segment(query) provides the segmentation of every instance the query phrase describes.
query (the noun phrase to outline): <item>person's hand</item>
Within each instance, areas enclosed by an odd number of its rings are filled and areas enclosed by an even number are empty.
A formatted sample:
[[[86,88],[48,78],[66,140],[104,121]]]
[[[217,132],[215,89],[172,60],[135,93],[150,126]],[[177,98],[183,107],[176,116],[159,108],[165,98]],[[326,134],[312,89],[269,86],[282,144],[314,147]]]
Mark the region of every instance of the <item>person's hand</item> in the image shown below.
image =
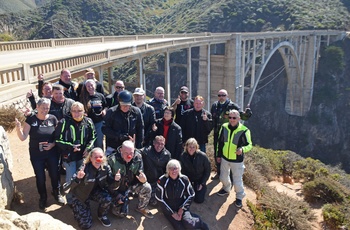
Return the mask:
[[[33,96],[33,93],[31,88],[28,93],[27,91],[26,97],[29,98]]]
[[[78,171],[77,176],[78,179],[82,179],[85,175],[84,168],[85,170],[85,165]]]
[[[216,160],[216,162],[220,164],[221,162],[221,157],[217,157]]]
[[[236,155],[242,155],[243,151],[243,149],[241,147],[236,150]]]
[[[202,190],[203,187],[202,184],[199,184],[197,189],[198,191]]]
[[[43,74],[39,74],[37,78],[39,81],[43,81],[44,79],[44,78]]]
[[[158,128],[157,127],[155,123],[152,125],[152,129],[154,132],[157,131]]]
[[[141,169],[139,172],[139,175],[136,175],[136,178],[142,183],[143,183],[147,182],[147,178],[143,171]]]
[[[119,181],[121,178],[120,169],[118,169],[118,171],[115,175],[115,181]]]
[[[181,208],[180,208],[177,213],[178,213],[178,214],[180,218],[180,221],[182,219],[183,211],[185,211]]]
[[[175,213],[172,214],[172,216],[175,220],[180,221],[181,220],[181,216],[179,216],[179,214],[175,212]]]
[[[75,144],[77,145],[73,145],[73,152],[77,152],[81,151],[81,147],[80,149],[81,144]]]
[[[204,121],[208,120],[208,118],[206,113],[203,109],[202,114],[202,118]]]
[[[180,95],[179,95],[175,102],[178,106],[181,102]]]
[[[55,143],[51,143],[45,142],[47,143],[43,143],[43,149],[47,151],[51,149],[55,146]]]
[[[16,118],[15,117],[16,128],[19,129],[21,128],[21,122]]]
[[[88,156],[89,152],[86,150],[84,150],[83,154],[83,158],[86,158],[84,157]]]

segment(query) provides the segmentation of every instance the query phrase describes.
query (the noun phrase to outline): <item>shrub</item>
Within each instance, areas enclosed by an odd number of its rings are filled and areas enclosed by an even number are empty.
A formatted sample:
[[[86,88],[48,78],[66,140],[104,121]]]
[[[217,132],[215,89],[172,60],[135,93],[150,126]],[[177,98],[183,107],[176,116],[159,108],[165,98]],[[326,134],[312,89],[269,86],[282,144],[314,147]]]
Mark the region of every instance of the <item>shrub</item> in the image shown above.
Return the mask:
[[[314,220],[315,217],[307,203],[303,201],[295,199],[283,193],[279,193],[274,189],[268,188],[259,201],[259,209],[264,213],[264,217],[267,221],[267,223],[271,222],[273,226],[277,226],[271,229],[290,229],[307,230],[311,228],[310,221]],[[260,220],[255,222],[265,222]]]
[[[338,182],[329,177],[320,177],[312,181],[305,183],[303,187],[303,193],[305,197],[305,201],[306,200],[310,202],[316,202],[320,201],[326,203],[342,202],[345,201],[346,197],[350,195],[350,191]]]
[[[331,229],[349,229],[350,225],[349,214],[349,210],[346,209],[349,209],[343,206],[331,204],[327,204],[323,206],[322,213],[324,221],[325,224]]]
[[[12,106],[0,108],[0,126],[4,126],[3,127],[7,132],[11,132],[16,126],[15,122],[15,118],[16,118],[22,123],[24,122],[25,118],[23,114],[24,113],[17,109],[13,105]]]

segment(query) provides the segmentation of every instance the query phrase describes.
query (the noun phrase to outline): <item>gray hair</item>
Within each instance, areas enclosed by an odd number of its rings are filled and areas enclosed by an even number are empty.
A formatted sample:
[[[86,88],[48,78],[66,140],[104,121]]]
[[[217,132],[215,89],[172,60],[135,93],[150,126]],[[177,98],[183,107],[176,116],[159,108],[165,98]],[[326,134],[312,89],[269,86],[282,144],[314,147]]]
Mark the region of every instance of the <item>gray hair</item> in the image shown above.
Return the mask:
[[[37,105],[38,107],[42,105],[42,104],[46,104],[50,105],[51,104],[51,100],[47,98],[40,98],[37,103]]]
[[[182,176],[181,171],[182,167],[181,169],[181,165],[179,161],[175,159],[172,159],[167,163],[166,168],[166,172],[165,176],[168,177],[169,177],[170,169],[171,168],[176,168],[174,167],[178,168],[179,172],[179,176]]]

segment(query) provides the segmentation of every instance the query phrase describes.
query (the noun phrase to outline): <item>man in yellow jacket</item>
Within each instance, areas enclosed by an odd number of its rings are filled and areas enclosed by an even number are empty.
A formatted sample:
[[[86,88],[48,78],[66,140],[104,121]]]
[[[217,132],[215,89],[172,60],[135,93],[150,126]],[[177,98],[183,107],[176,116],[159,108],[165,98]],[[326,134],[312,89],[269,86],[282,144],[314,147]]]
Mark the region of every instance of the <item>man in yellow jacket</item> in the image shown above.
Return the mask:
[[[223,196],[228,195],[231,189],[232,184],[230,178],[230,172],[232,172],[233,185],[236,193],[236,199],[234,203],[238,208],[242,207],[242,201],[245,195],[243,183],[244,163],[244,154],[252,149],[252,143],[251,138],[250,131],[247,127],[240,123],[240,115],[239,111],[235,110],[229,110],[229,122],[223,124],[219,133],[217,154],[218,152],[217,161],[219,163],[221,163],[221,169],[220,180],[223,184],[223,188],[217,193],[219,196]]]

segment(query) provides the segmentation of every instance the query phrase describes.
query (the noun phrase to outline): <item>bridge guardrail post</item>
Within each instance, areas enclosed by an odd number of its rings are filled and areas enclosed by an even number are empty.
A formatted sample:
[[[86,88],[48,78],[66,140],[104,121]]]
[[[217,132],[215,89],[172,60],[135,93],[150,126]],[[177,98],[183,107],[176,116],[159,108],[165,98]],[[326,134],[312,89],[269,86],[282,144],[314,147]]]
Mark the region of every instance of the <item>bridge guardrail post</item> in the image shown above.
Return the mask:
[[[28,81],[26,82],[30,83],[30,64],[26,63],[22,63],[22,80],[24,81]]]

